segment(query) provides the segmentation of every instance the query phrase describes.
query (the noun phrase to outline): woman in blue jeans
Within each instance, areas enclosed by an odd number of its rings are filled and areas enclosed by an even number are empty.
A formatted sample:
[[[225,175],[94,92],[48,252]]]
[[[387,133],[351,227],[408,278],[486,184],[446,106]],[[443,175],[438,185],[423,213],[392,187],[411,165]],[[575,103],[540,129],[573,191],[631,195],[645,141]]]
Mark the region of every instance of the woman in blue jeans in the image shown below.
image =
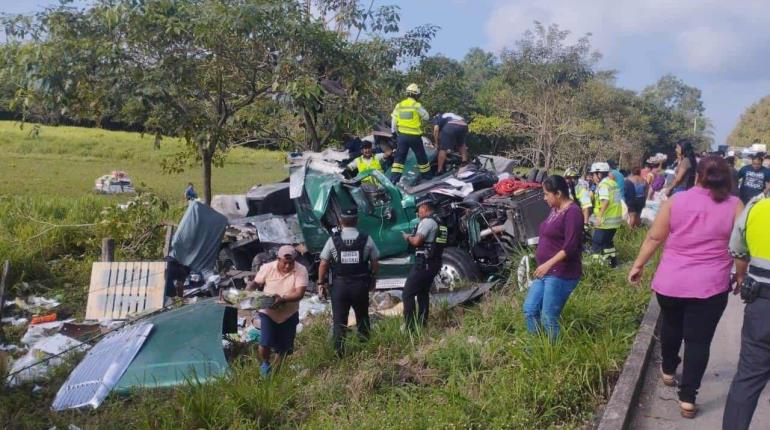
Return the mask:
[[[529,333],[539,333],[543,328],[551,340],[555,340],[559,332],[559,317],[568,298],[577,285],[582,274],[581,251],[583,232],[583,215],[580,208],[570,197],[567,183],[563,177],[554,175],[549,177],[543,182],[544,198],[551,208],[550,216],[539,226],[539,242],[536,253],[537,268],[534,273],[535,279],[530,285],[528,294],[523,307]]]

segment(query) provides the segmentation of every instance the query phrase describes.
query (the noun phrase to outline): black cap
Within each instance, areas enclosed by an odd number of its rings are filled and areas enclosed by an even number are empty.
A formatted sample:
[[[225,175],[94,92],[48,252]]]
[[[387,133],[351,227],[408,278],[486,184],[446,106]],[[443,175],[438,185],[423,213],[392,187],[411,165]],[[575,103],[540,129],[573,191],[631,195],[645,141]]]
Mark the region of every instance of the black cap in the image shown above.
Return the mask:
[[[423,205],[428,205],[432,208],[435,208],[435,200],[434,200],[432,195],[430,194],[425,194],[425,195],[418,197],[415,202],[416,206],[419,207]]]
[[[343,209],[341,214],[342,218],[357,218],[358,212],[356,207],[352,207],[354,208]]]
[[[362,140],[361,146],[362,150],[364,148],[372,148],[372,142],[368,140]]]

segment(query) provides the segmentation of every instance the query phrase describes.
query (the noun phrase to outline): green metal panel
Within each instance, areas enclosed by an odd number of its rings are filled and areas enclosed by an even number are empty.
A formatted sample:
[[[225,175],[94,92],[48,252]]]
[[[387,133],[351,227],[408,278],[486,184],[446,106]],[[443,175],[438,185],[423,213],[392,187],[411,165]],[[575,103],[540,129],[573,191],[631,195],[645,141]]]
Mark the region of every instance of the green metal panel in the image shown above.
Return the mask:
[[[224,374],[228,368],[222,347],[222,329],[225,307],[212,298],[155,315],[145,320],[153,324],[153,329],[139,352],[115,387],[115,392],[125,392],[136,387],[168,387],[182,384],[189,380],[204,381]]]

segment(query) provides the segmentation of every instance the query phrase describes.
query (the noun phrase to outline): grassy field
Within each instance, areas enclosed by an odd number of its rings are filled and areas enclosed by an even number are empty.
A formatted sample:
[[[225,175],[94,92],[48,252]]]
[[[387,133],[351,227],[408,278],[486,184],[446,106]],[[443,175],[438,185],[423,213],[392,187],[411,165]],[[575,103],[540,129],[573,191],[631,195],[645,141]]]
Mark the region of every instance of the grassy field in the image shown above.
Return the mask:
[[[591,425],[598,407],[606,401],[631,344],[649,296],[648,290],[627,285],[625,270],[587,267],[585,276],[564,310],[562,338],[555,344],[526,333],[521,307],[524,295],[505,284],[478,303],[462,308],[433,310],[429,329],[413,337],[400,331],[400,318],[378,320],[369,343],[353,343],[345,360],[335,358],[329,339],[329,319],[316,319],[299,335],[296,354],[271,379],[260,378],[254,351],[237,357],[228,376],[209,384],[194,384],[162,391],[142,391],[125,398],[110,397],[97,411],[50,413],[51,400],[72,367],[63,365],[36,389],[33,384],[0,389],[0,428],[18,429],[65,428],[71,423],[82,429],[136,428],[141,429],[368,428],[476,428],[581,429]],[[36,293],[65,301],[59,317],[82,315],[91,265],[98,256],[101,237],[110,236],[116,239],[119,259],[159,259],[164,221],[177,221],[184,207],[178,198],[187,178],[160,174],[159,161],[182,148],[168,138],[159,152],[152,149],[152,139],[134,134],[70,128],[44,128],[36,140],[12,123],[0,123],[0,255],[0,260],[11,259],[14,274],[9,295]],[[241,192],[256,182],[278,179],[282,174],[280,156],[271,153],[238,149],[230,154],[225,168],[215,170],[215,192]],[[144,194],[127,210],[115,210],[116,199],[90,193],[94,177],[116,167],[128,171],[137,182],[144,181],[160,195]],[[644,232],[622,231],[616,240],[622,261],[629,261],[637,250]],[[17,340],[24,331],[4,329],[0,343]],[[0,380],[4,371],[0,352]]]
[[[353,428],[398,428],[405,429],[448,428],[583,429],[594,421],[597,408],[606,401],[628,351],[649,296],[647,289],[627,285],[624,270],[609,271],[594,267],[588,269],[585,277],[570,299],[563,314],[563,334],[556,344],[526,333],[521,308],[524,294],[504,287],[471,307],[433,310],[429,330],[412,337],[400,331],[400,318],[380,319],[368,344],[354,343],[346,359],[336,359],[328,339],[328,322],[323,318],[312,323],[299,335],[297,353],[271,379],[260,378],[255,353],[240,356],[229,375],[211,384],[193,384],[166,391],[144,391],[127,398],[110,398],[96,411],[52,413],[46,409],[67,372],[61,370],[35,394],[28,386],[0,396],[0,413],[5,414],[4,425],[24,429],[47,428],[54,424],[63,428],[72,423],[83,429],[120,428],[154,429]],[[623,233],[618,242],[623,260],[631,258],[642,236]]]
[[[123,170],[129,174],[138,188],[151,190],[169,201],[181,200],[187,182],[193,182],[200,193],[202,185],[199,165],[190,166],[181,174],[165,174],[161,168],[161,161],[174,155],[184,149],[184,143],[177,139],[167,138],[163,139],[160,150],[153,149],[154,136],[133,133],[71,127],[55,127],[41,126],[38,137],[31,137],[30,132],[32,125],[27,124],[21,130],[20,123],[0,120],[0,195],[21,196],[51,196],[80,197],[92,193],[95,179],[114,170]],[[236,148],[227,155],[224,167],[213,169],[213,194],[243,193],[255,184],[277,181],[287,176],[283,153]]]

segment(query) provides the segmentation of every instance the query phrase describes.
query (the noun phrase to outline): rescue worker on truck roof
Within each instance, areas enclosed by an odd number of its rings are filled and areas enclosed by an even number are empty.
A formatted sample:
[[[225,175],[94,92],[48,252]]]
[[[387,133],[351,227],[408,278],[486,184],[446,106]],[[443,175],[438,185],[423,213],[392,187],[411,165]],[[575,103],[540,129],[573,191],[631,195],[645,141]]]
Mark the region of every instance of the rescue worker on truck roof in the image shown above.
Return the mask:
[[[406,327],[411,330],[415,329],[418,323],[423,327],[427,325],[429,306],[429,294],[435,278],[441,267],[443,251],[448,239],[448,230],[436,213],[434,203],[429,194],[416,202],[420,221],[412,234],[403,233],[404,238],[414,251],[415,261],[408,274],[402,294]],[[417,303],[417,311],[415,311],[415,298]],[[417,320],[414,319],[417,312]]]
[[[417,159],[418,167],[421,177],[425,179],[430,177],[430,167],[422,140],[423,121],[429,121],[429,114],[419,102],[421,93],[419,87],[413,83],[408,86],[406,90],[407,97],[396,105],[392,115],[392,131],[398,133],[396,155],[391,171],[391,182],[398,183],[404,171],[404,164],[410,148],[414,153]]]
[[[382,172],[384,172],[381,162],[385,157],[385,153],[374,154],[372,142],[367,140],[362,140],[361,149],[361,155],[350,162],[347,166],[348,170],[355,172],[359,175],[375,170]],[[372,176],[368,176],[362,180],[362,183],[368,183],[377,184],[376,178]]]
[[[468,154],[466,140],[468,132],[468,125],[465,119],[461,116],[448,112],[449,113],[438,114],[432,119],[434,141],[438,150],[436,174],[443,173],[448,151],[459,152],[462,158],[463,163],[468,162]]]
[[[342,230],[328,239],[321,252],[318,279],[319,293],[325,296],[330,289],[332,309],[334,346],[339,357],[344,353],[344,340],[347,328],[349,312],[352,306],[355,314],[359,336],[367,340],[370,332],[369,307],[369,292],[373,291],[379,266],[379,251],[371,237],[357,230],[357,209],[344,209],[341,218]],[[327,285],[326,281],[330,266],[332,274],[331,288]]]

